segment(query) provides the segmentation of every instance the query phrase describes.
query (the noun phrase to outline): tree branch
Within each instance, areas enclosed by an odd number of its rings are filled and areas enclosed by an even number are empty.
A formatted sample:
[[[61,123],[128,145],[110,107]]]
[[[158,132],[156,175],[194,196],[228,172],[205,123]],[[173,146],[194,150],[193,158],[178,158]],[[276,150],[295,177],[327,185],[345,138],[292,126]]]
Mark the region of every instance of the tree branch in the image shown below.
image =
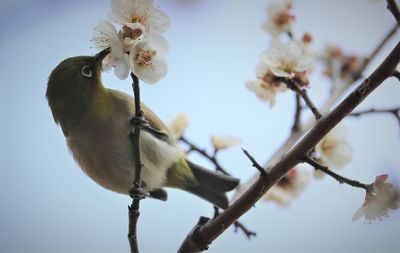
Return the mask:
[[[301,104],[300,96],[297,92],[295,95],[296,105],[295,103],[296,108],[295,109],[294,122],[292,128],[292,132],[296,132],[300,130],[301,128],[300,122],[302,109]]]
[[[387,6],[388,10],[392,13],[398,24],[399,26],[400,24],[400,11],[398,6],[395,0],[387,0]]]
[[[307,92],[305,89],[301,88],[299,84],[295,81],[291,79],[287,78],[278,78],[287,84],[289,88],[295,91],[296,93],[297,94],[301,96],[314,115],[317,120],[321,119],[323,117],[321,113],[316,107],[310,98],[308,97]]]
[[[193,143],[187,139],[183,136],[182,136],[178,139],[183,142],[189,146],[189,151],[195,151],[202,155],[202,156],[206,158],[214,164],[216,170],[221,172],[229,176],[231,176],[230,172],[229,174],[225,169],[224,170],[216,158],[215,152],[214,155],[209,155],[205,150],[198,147]]]
[[[140,201],[143,197],[141,193],[141,180],[140,180],[142,164],[140,156],[140,127],[135,127],[134,133],[129,135],[133,146],[135,161],[135,176],[134,180],[133,187],[130,191],[130,195],[132,198],[132,204],[128,207],[129,211],[128,215],[129,217],[129,221],[128,238],[130,245],[131,252],[139,252],[138,248],[137,235],[137,223],[140,213],[139,211]],[[140,90],[139,81],[137,77],[131,72],[131,76],[133,81],[132,85],[134,93],[135,105],[135,118],[143,118],[143,113],[141,109],[140,96]]]
[[[396,108],[382,109],[378,109],[372,108],[368,110],[358,111],[359,112],[354,112],[348,115],[348,116],[359,117],[366,114],[392,114],[397,120],[400,126],[400,107],[394,107]]]
[[[315,168],[316,169],[321,171],[330,176],[336,180],[341,184],[346,184],[351,186],[368,190],[369,185],[361,183],[358,181],[350,179],[347,178],[335,173],[327,167],[320,164],[319,163],[308,156],[303,156],[303,161],[309,164]]]
[[[400,44],[399,42],[386,58],[380,66],[334,109],[324,117],[318,121],[315,125],[287,154],[267,171],[269,177],[261,177],[241,196],[216,218],[201,225],[195,228],[196,232],[189,235],[182,244],[179,251],[182,252],[198,252],[204,249],[221,234],[242,215],[252,208],[255,203],[282,177],[293,167],[302,161],[302,157],[306,154],[334,127],[368,96],[374,90],[387,78],[393,73],[400,59]]]
[[[250,155],[248,151],[242,148],[242,150],[244,153],[249,159],[252,163],[253,168],[254,167],[260,172],[261,176],[266,177],[268,176],[264,169],[255,159],[252,155]]]
[[[229,174],[225,169],[224,170],[216,158],[215,152],[213,156],[212,156],[208,154],[205,150],[198,147],[190,141],[184,137],[182,136],[178,139],[183,142],[189,146],[189,150],[195,151],[202,155],[204,157],[211,161],[215,166],[215,169],[225,174],[226,175],[231,176],[230,172]],[[256,236],[256,233],[252,231],[245,227],[245,225],[238,221],[234,222],[235,229],[234,231],[236,232],[241,229],[248,239],[251,239],[251,237]],[[219,208],[215,206],[214,207],[214,218],[219,215]]]

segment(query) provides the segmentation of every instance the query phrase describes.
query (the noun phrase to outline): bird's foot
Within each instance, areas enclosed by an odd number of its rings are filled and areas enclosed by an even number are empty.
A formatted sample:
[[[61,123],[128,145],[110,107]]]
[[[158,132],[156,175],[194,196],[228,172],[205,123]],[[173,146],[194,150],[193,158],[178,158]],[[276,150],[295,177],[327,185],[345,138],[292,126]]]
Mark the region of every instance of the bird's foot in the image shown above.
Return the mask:
[[[140,199],[140,200],[150,196],[150,194],[147,190],[146,192],[143,188],[132,188],[129,192],[130,197],[133,199]]]
[[[165,141],[167,140],[169,136],[165,133],[159,130],[152,127],[147,120],[143,117],[138,117],[134,116],[136,117],[132,117],[130,121],[131,125],[136,128],[137,127],[146,131],[153,135],[159,139]]]

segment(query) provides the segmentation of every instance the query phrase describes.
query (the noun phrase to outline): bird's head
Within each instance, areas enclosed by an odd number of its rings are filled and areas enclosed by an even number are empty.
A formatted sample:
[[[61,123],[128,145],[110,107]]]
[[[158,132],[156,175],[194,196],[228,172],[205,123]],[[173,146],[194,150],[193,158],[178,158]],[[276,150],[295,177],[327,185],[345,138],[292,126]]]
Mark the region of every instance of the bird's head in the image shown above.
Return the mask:
[[[52,71],[49,77],[46,95],[55,120],[63,129],[65,135],[68,129],[75,124],[77,124],[84,114],[88,103],[91,97],[97,89],[102,88],[101,76],[102,64],[103,59],[110,53],[110,49],[108,48],[93,56],[78,56],[65,59]]]

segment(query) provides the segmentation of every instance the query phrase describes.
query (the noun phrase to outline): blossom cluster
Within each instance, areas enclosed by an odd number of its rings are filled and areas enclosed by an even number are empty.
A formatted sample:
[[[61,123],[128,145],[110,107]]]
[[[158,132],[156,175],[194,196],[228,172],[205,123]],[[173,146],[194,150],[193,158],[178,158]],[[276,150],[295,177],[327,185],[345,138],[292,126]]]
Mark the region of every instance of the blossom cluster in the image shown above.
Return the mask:
[[[286,82],[282,82],[285,78],[295,80],[300,86],[307,86],[309,82],[307,76],[315,67],[317,55],[311,46],[312,38],[310,34],[306,33],[301,40],[296,40],[292,39],[291,28],[291,24],[295,17],[290,12],[292,5],[291,1],[284,0],[271,3],[267,8],[268,19],[263,26],[265,30],[272,38],[269,48],[261,54],[259,63],[256,68],[256,79],[248,81],[246,83],[247,88],[254,93],[259,99],[268,103],[271,107],[275,104],[277,93],[287,91]],[[280,34],[287,33],[291,39],[290,41],[285,43],[280,40]]]
[[[147,83],[152,84],[157,82],[166,75],[168,68],[167,58],[168,48],[168,44],[165,38],[161,34],[169,28],[170,21],[168,16],[154,5],[153,0],[112,0],[111,10],[108,14],[108,20],[101,20],[95,28],[92,40],[96,48],[101,49],[111,48],[111,53],[103,60],[103,70],[106,71],[114,68],[115,75],[120,79],[126,79],[130,72],[134,73],[139,79]],[[119,27],[119,32],[114,25],[114,23]]]

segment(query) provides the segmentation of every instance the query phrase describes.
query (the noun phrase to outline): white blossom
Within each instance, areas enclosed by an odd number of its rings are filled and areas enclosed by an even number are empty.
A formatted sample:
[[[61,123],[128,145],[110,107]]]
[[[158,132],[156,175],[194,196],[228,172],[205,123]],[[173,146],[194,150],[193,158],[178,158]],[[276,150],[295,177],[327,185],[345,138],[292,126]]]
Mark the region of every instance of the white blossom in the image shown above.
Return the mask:
[[[272,36],[274,37],[278,36],[282,33],[289,32],[291,31],[291,25],[295,17],[289,12],[292,7],[292,2],[288,0],[281,0],[279,1],[275,1],[268,5],[267,10],[267,19],[263,25],[264,30]]]
[[[170,23],[169,17],[165,13],[155,6],[153,0],[112,0],[112,6],[111,4],[112,11],[108,13],[108,17],[110,21],[118,23],[122,25],[126,25],[132,23],[139,23],[145,27],[147,33],[155,32],[159,33],[164,32],[169,28]]]
[[[132,72],[141,80],[149,84],[153,84],[157,82],[167,74],[168,68],[167,58],[166,58],[168,51],[168,45],[165,39],[159,34],[154,33],[148,35],[142,40],[136,44],[130,52],[129,60]]]
[[[340,170],[347,164],[351,161],[353,152],[351,147],[346,140],[347,131],[343,124],[339,124],[334,128],[316,145],[315,149],[318,153],[320,157],[320,161],[330,169],[336,170]]]
[[[180,113],[175,117],[169,125],[169,128],[171,132],[172,132],[176,139],[179,139],[183,134],[189,123],[189,119],[186,113]]]
[[[398,209],[398,204],[399,194],[394,188],[392,184],[386,182],[388,175],[381,175],[376,177],[375,182],[371,185],[367,191],[364,203],[356,212],[353,216],[352,221],[355,221],[359,219],[364,216],[367,223],[371,223],[372,221],[377,219],[380,220],[384,217],[388,216],[388,209]]]
[[[307,169],[300,167],[295,167],[289,171],[286,175],[263,196],[263,199],[267,201],[273,201],[281,206],[285,207],[289,207],[295,199],[299,197],[309,183],[311,178],[310,173]]]
[[[234,137],[230,136],[220,136],[212,135],[211,137],[211,141],[213,145],[215,153],[216,152],[220,150],[226,149],[233,146],[237,145],[240,141],[240,140]]]
[[[107,71],[114,67],[114,72],[116,76],[120,79],[126,79],[129,74],[130,69],[129,66],[129,61],[127,53],[127,46],[121,38],[118,33],[114,26],[109,22],[104,20],[100,20],[95,28],[92,40],[96,48],[101,49],[111,48],[111,53],[109,53],[103,61],[103,70]]]
[[[268,66],[273,74],[278,77],[283,77],[292,78],[297,74],[303,72],[309,71],[313,68],[314,62],[313,58],[309,55],[303,53],[303,51],[297,42],[291,41],[285,44],[278,41],[274,40],[269,49],[263,53],[261,58]]]
[[[262,101],[268,102],[270,108],[274,106],[276,102],[276,96],[278,91],[283,92],[287,90],[287,86],[283,82],[277,81],[275,76],[272,73],[266,63],[261,61],[256,67],[256,71],[257,79],[255,80],[251,80],[246,82],[246,86],[250,91],[254,92],[257,97]]]

